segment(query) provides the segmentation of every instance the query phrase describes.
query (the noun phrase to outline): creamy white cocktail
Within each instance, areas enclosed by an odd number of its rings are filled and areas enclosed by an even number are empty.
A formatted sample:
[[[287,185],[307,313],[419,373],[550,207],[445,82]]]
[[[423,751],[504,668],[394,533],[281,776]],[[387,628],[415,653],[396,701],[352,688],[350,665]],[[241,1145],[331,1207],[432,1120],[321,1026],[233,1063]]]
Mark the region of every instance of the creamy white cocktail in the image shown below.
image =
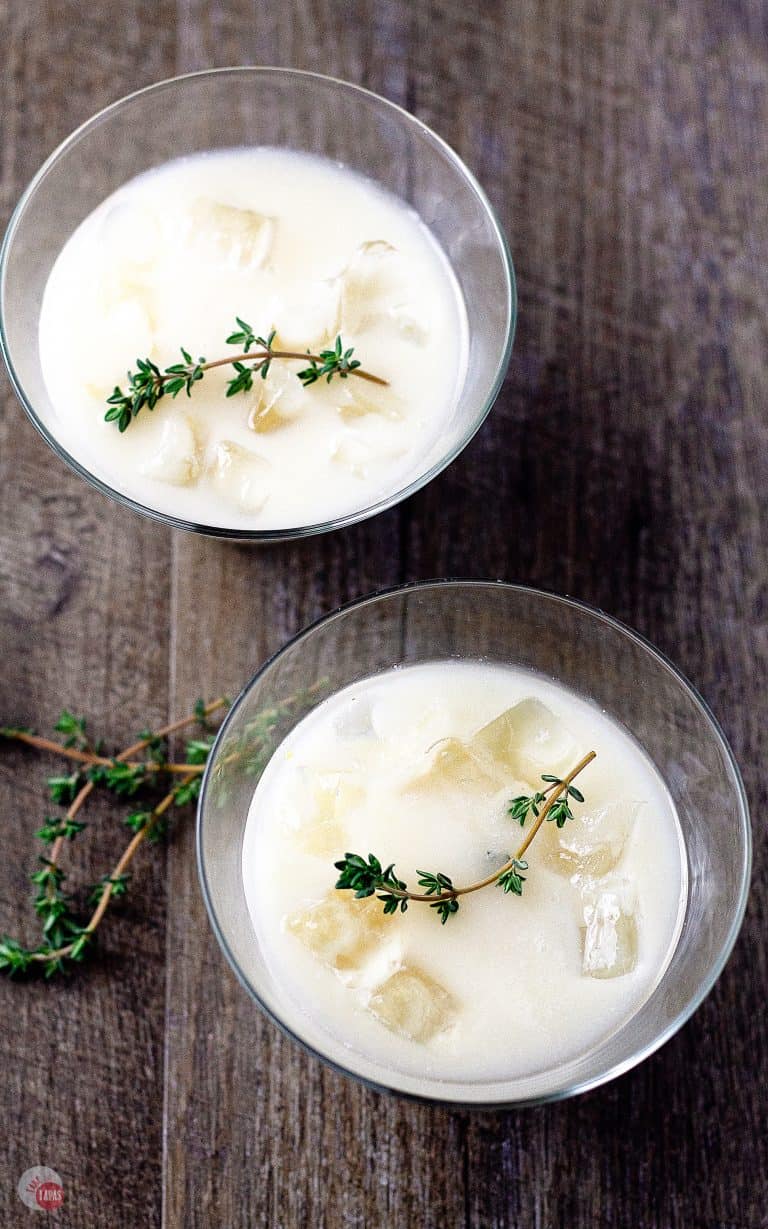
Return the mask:
[[[417,214],[402,201],[331,160],[266,147],[195,155],[166,164],[127,183],[86,218],[60,253],[48,280],[40,316],[40,353],[45,380],[58,419],[50,425],[65,448],[99,478],[146,506],[203,525],[264,530],[316,524],[366,508],[402,489],[438,456],[441,431],[453,413],[466,364],[466,317],[458,286],[446,258]],[[246,361],[243,385],[227,396],[238,370],[224,362],[177,391],[122,422],[104,420],[108,400],[118,386],[131,402],[128,374],[146,360],[161,373],[178,364],[192,372],[199,365],[263,350],[242,326],[278,353],[296,353],[299,359],[273,359],[264,380],[256,362]],[[373,381],[352,373],[306,384],[297,375],[309,365],[304,355],[333,350],[338,336]]]
[[[297,1032],[305,1013],[333,1039],[329,1046],[358,1051],[389,1070],[464,1082],[507,1080],[554,1068],[588,1052],[637,1011],[657,983],[674,949],[686,897],[685,864],[674,807],[659,774],[637,744],[609,717],[565,688],[532,673],[490,664],[447,661],[402,668],[364,680],[327,699],[297,726],[276,751],[253,796],[243,844],[243,881],[256,937],[275,978],[287,991]],[[413,898],[402,913],[401,898],[384,887],[363,899],[334,884],[350,875],[350,851],[369,869],[371,852],[390,881],[427,896],[431,875],[443,874],[455,888],[483,881],[508,864],[531,834],[549,799],[551,811],[502,886],[496,883],[458,898],[459,910],[434,908]],[[558,784],[593,751],[597,756],[582,768],[567,795]],[[383,895],[395,912],[385,914]]]

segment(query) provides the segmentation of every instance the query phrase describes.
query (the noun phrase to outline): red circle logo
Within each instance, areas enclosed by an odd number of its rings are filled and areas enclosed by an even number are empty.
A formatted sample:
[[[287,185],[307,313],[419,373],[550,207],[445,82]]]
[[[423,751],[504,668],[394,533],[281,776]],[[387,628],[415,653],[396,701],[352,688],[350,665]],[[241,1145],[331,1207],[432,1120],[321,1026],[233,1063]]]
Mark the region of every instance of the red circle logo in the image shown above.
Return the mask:
[[[35,1191],[35,1199],[38,1206],[44,1210],[52,1210],[60,1207],[63,1202],[63,1187],[54,1181],[45,1181],[38,1186]]]

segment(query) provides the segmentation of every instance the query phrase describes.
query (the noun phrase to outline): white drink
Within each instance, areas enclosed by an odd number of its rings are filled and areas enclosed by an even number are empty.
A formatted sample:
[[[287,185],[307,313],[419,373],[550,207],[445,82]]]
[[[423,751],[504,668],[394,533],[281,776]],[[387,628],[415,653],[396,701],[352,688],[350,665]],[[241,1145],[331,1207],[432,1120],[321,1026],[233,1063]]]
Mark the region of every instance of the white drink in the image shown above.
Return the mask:
[[[361,682],[328,699],[300,723],[275,753],[254,794],[243,843],[243,879],[253,925],[274,977],[286,988],[296,1020],[305,1012],[333,1039],[329,1045],[358,1051],[389,1070],[465,1082],[513,1079],[554,1068],[589,1051],[637,1011],[657,983],[674,949],[685,903],[686,883],[680,833],[671,798],[653,766],[635,742],[612,720],[575,694],[536,675],[495,665],[448,661],[398,669]],[[459,887],[483,879],[515,853],[534,820],[529,816],[523,828],[507,814],[511,798],[545,788],[541,773],[563,776],[591,749],[598,753],[575,782],[586,798],[563,828],[546,822],[529,849],[522,897],[505,893],[495,884],[461,898],[460,910],[443,925],[428,904],[412,902],[406,913],[385,917],[380,902],[335,889],[334,862],[350,851],[396,864],[396,874],[417,892],[417,870],[442,871]]]
[[[67,241],[50,274],[40,314],[40,360],[58,420],[50,425],[64,446],[92,472],[148,507],[203,524],[266,530],[315,524],[364,508],[398,491],[439,454],[440,433],[455,406],[466,363],[466,318],[458,286],[439,247],[414,211],[367,180],[327,160],[266,147],[196,155],[167,164],[128,183],[99,206]],[[239,351],[225,342],[238,315],[264,337],[275,328],[277,349],[318,352],[340,335],[366,369],[390,382],[384,389],[352,376],[303,388],[296,375],[307,363],[275,361],[265,382],[257,378],[252,392],[226,398],[231,366],[209,371],[190,397],[164,398],[152,413],[145,407],[123,435],[104,419],[106,399],[140,358],[149,357],[162,368],[181,360],[180,346],[211,361]]]

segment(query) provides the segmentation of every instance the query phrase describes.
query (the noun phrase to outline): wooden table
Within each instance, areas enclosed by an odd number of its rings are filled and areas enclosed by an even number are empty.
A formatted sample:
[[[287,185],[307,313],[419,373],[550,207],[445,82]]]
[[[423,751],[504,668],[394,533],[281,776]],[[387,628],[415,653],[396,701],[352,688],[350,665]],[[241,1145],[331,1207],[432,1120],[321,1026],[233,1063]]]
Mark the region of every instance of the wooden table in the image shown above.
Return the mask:
[[[63,1175],[65,1226],[276,1227],[470,1226],[755,1229],[766,1224],[768,1026],[766,1022],[765,697],[768,680],[768,557],[763,509],[768,485],[768,192],[768,111],[765,7],[759,0],[695,1],[466,0],[305,0],[257,6],[238,0],[6,1],[0,4],[2,39],[0,194],[4,217],[46,153],[90,113],[134,88],[177,72],[233,63],[289,64],[356,80],[405,105],[448,139],[482,180],[510,236],[521,290],[518,335],[506,386],[485,428],[450,470],[407,504],[361,526],[303,544],[257,550],[176,534],[113,505],[68,472],[33,431],[4,380],[0,435],[1,720],[47,727],[66,702],[118,743],[185,710],[198,694],[236,690],[265,657],[316,615],[378,586],[443,574],[502,577],[567,591],[632,623],[677,661],[720,716],[744,771],[756,822],[757,866],[746,926],[724,975],[696,1017],[658,1055],[614,1084],[574,1101],[525,1112],[490,1114],[428,1110],[368,1092],[310,1060],[257,1013],[226,967],[209,928],[198,889],[191,818],[166,846],[140,855],[130,896],[105,926],[100,956],[67,983],[1,983],[2,1226],[31,1222],[14,1189],[22,1170],[43,1162]],[[28,928],[32,834],[46,808],[37,755],[4,745],[0,757],[4,849],[0,871],[0,930]],[[71,849],[73,880],[100,875],[120,840],[111,811],[98,812],[91,832]]]

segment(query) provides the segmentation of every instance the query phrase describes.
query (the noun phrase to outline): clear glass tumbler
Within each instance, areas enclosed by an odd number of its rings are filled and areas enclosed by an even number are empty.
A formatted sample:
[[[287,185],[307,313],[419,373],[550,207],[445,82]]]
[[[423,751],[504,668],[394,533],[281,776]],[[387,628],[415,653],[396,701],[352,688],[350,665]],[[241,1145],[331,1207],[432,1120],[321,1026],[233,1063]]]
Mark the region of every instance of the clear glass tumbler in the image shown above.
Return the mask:
[[[745,910],[751,859],[751,838],[747,806],[739,772],[717,722],[699,695],[669,661],[639,635],[603,613],[572,600],[523,587],[493,582],[437,581],[400,588],[363,599],[323,619],[295,637],[258,672],[235,703],[220,732],[207,769],[198,812],[198,860],[203,893],[216,936],[239,979],[260,1007],[288,1033],[325,1061],[375,1087],[438,1102],[482,1106],[516,1105],[560,1098],[595,1087],[631,1068],[663,1044],[689,1017],[713,986],[734,944]],[[271,753],[293,726],[327,695],[365,677],[398,665],[453,658],[476,659],[532,669],[569,687],[619,721],[650,755],[669,788],[680,820],[687,861],[689,892],[679,941],[665,973],[639,1011],[592,1051],[560,1067],[515,1080],[467,1083],[414,1077],[385,1067],[339,1043],[292,1003],[265,963],[250,921],[241,875],[242,840],[251,797]]]
[[[59,456],[97,488],[135,510],[176,527],[210,535],[261,542],[300,537],[354,523],[394,505],[426,484],[459,454],[483,422],[497,395],[509,361],[516,319],[515,281],[507,244],[491,206],[472,174],[445,142],[409,113],[371,92],[334,79],[290,69],[245,67],[207,71],[164,81],[133,94],[108,107],[75,131],[47,160],[24,193],[11,220],[0,253],[0,344],[18,397],[35,426]],[[189,522],[140,503],[68,452],[58,437],[56,412],[45,387],[37,345],[38,322],[43,291],[55,258],[76,227],[107,196],[132,177],[176,157],[203,151],[255,145],[270,145],[327,156],[364,175],[414,206],[446,253],[464,296],[469,325],[468,370],[446,427],[406,485],[377,502],[329,522],[261,531]]]

